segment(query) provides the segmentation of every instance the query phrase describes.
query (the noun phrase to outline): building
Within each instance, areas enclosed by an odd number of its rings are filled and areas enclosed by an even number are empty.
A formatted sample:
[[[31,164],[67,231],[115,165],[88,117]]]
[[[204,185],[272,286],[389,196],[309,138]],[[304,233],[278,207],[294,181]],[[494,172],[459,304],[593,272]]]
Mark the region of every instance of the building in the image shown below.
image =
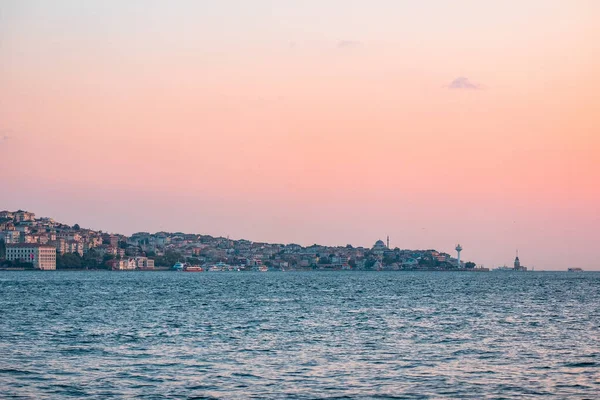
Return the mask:
[[[102,237],[103,244],[105,244],[115,247],[119,246],[118,245],[118,236],[109,234],[104,234]]]
[[[146,257],[136,257],[135,259],[136,267],[139,269],[153,269],[154,267],[154,260]]]
[[[13,217],[15,222],[17,222],[34,221],[35,219],[35,215],[36,214],[25,211],[19,210],[17,212],[13,213]]]
[[[388,248],[385,243],[382,240],[378,240],[374,245],[372,248],[372,252],[376,255],[381,256],[383,256],[383,254]]]
[[[527,267],[521,265],[520,262],[518,255],[518,251],[514,263],[514,268],[512,268],[516,271],[527,271]]]
[[[70,240],[66,242],[66,252],[69,253],[77,253],[81,256],[83,256],[84,250],[84,248],[83,243],[74,240]]]
[[[22,243],[19,244],[8,244],[6,247],[6,259],[10,261],[15,261],[19,260],[23,262],[28,262],[32,263],[35,269],[46,270],[56,270],[56,249],[54,246],[32,243],[34,244]]]
[[[14,213],[9,211],[3,210],[5,211],[0,211],[0,218],[5,219],[11,219],[11,221],[14,217]]]
[[[117,262],[113,268],[113,269],[124,270],[135,270],[137,267],[135,259],[131,258],[126,259],[122,260],[117,261]]]
[[[0,240],[5,240],[3,241],[7,244],[11,244],[18,243],[20,242],[21,232],[16,230],[8,230],[10,231],[6,231],[0,232]]]
[[[66,253],[67,251],[67,243],[65,239],[57,239],[49,242],[50,244],[56,248],[58,254],[62,255]]]

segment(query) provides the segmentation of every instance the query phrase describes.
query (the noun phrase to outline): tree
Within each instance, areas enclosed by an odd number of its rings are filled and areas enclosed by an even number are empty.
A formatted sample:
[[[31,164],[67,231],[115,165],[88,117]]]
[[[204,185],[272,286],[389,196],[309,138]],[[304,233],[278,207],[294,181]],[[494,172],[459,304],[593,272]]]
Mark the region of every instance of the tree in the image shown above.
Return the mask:
[[[79,224],[75,223],[77,224],[73,225],[73,229],[77,231],[81,229]]]
[[[81,256],[77,253],[66,253],[62,255],[57,255],[56,262],[56,269],[77,269],[82,268],[82,260]]]
[[[100,256],[96,250],[92,248],[88,252],[83,255],[82,260],[82,267],[88,269],[97,269],[99,265],[100,261]]]
[[[385,255],[382,262],[383,265],[388,265],[392,264],[397,261],[396,256],[394,255]]]
[[[183,258],[181,254],[175,251],[169,250],[170,251],[166,251],[164,255],[155,258],[155,266],[171,267],[176,263],[183,260]]]
[[[470,269],[472,269],[476,267],[476,264],[473,262],[470,261],[465,264],[465,268]]]

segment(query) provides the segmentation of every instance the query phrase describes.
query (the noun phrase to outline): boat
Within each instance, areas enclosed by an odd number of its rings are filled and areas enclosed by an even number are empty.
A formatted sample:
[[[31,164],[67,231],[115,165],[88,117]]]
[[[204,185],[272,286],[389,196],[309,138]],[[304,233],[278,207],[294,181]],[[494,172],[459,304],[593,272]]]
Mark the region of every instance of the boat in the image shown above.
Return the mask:
[[[173,270],[180,271],[184,271],[186,265],[184,264],[186,263],[177,262],[172,268]]]
[[[217,263],[208,267],[208,271],[213,272],[217,272],[228,271],[232,270],[233,267],[225,263],[221,262],[217,262]]]
[[[580,268],[568,268],[567,272],[584,272],[584,270]]]
[[[188,265],[190,266],[185,266],[183,270],[185,272],[202,272],[205,270],[200,266],[194,266]]]
[[[257,269],[261,272],[267,272],[269,270],[267,266],[266,265],[262,265]]]
[[[503,265],[505,266],[500,266],[496,268],[495,268],[491,271],[514,271],[514,268]]]

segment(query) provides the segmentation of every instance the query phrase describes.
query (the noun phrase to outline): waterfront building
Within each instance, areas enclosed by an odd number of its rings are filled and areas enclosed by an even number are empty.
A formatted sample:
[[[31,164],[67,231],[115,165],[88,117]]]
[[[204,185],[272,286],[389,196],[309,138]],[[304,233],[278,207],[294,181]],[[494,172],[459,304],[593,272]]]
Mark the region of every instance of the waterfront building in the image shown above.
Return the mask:
[[[6,248],[6,259],[10,261],[19,261],[32,263],[35,269],[46,270],[56,270],[56,249],[54,246],[31,243],[21,243],[19,244],[8,244]]]
[[[406,269],[413,269],[418,267],[419,263],[417,259],[411,257],[409,258],[402,259],[401,264],[402,267]]]
[[[135,260],[136,265],[138,269],[150,269],[154,268],[154,260],[146,257],[136,257]]]
[[[127,258],[129,259],[119,260],[115,265],[114,269],[123,270],[133,270],[137,268],[136,260],[132,258]]]

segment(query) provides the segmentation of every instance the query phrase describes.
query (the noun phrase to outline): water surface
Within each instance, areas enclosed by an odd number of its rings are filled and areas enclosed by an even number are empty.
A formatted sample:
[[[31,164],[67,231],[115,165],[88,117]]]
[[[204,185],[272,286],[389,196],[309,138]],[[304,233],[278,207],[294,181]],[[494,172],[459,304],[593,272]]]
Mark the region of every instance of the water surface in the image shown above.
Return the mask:
[[[600,388],[600,273],[309,272],[261,273],[89,272],[14,272],[0,272],[0,397],[35,398],[254,398],[526,398],[530,397],[597,398]]]

